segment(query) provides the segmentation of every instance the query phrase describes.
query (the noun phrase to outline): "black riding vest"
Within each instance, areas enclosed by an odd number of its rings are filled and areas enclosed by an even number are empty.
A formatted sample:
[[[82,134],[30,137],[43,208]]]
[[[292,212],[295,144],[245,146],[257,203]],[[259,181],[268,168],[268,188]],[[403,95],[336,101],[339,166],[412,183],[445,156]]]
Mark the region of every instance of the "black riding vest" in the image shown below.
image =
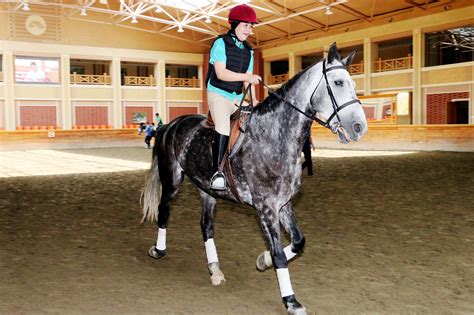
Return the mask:
[[[223,38],[225,44],[226,54],[226,69],[239,73],[245,73],[247,70],[250,63],[252,48],[244,40],[244,48],[242,49],[238,47],[234,41],[233,36],[228,33],[220,36],[215,40]],[[243,82],[239,81],[235,82],[229,82],[218,79],[215,70],[214,65],[209,63],[208,72],[206,79],[206,85],[210,81],[211,85],[221,89],[230,93],[234,92],[238,95],[242,93],[243,86]],[[210,48],[214,45],[215,41],[214,41]]]

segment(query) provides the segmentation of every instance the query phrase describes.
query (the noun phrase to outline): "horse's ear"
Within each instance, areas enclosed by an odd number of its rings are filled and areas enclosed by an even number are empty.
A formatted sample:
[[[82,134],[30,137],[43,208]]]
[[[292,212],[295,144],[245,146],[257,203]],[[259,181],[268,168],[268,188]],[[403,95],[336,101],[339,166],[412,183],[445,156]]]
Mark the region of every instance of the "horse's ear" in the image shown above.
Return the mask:
[[[330,47],[328,54],[328,63],[332,63],[335,59],[336,60],[340,61],[341,59],[341,58],[338,51],[335,41]]]
[[[345,65],[347,67],[351,64],[356,54],[356,51],[352,51],[347,57],[342,60],[343,65]]]

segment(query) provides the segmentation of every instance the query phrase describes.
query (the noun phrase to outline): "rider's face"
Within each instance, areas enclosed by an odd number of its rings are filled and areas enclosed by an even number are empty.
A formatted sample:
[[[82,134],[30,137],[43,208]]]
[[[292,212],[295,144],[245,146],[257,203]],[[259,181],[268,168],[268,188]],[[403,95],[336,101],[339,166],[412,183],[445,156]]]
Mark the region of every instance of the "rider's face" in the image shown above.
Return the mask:
[[[253,25],[252,23],[240,22],[236,28],[235,30],[235,34],[240,41],[245,41],[250,35],[252,33]]]

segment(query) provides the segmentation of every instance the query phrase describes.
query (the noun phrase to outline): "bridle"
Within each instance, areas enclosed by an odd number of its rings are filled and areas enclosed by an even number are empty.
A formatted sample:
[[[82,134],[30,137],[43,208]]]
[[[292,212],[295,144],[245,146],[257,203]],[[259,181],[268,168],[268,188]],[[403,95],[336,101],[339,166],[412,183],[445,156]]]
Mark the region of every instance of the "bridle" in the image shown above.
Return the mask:
[[[343,69],[347,71],[346,67],[342,65],[334,66],[326,69],[326,60],[323,60],[323,75],[319,81],[311,96],[310,101],[310,105],[313,105],[311,101],[323,78],[325,79],[326,85],[331,101],[333,108],[333,113],[325,121],[317,117],[315,113],[313,114],[308,114],[298,108],[281,96],[276,93],[275,91],[265,84],[262,84],[268,89],[268,93],[276,97],[294,109],[307,117],[312,120],[317,122],[324,127],[328,128],[335,134],[339,131],[343,131],[341,124],[341,120],[338,113],[343,109],[355,103],[362,104],[358,99],[354,99],[347,102],[339,106],[336,101],[335,97],[331,88],[327,77],[327,73],[333,70],[339,69]],[[330,122],[336,117],[339,120],[331,127]]]

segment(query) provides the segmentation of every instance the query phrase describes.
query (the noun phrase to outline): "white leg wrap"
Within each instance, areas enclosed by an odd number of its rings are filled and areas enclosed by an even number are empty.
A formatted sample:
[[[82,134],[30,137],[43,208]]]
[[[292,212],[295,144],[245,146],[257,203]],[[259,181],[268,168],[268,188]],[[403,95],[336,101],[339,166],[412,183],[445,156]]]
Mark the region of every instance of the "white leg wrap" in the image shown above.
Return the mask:
[[[281,295],[283,297],[289,296],[294,294],[291,284],[288,268],[283,268],[279,269],[276,269],[278,281],[280,289]]]
[[[214,262],[218,262],[218,258],[216,248],[214,242],[213,238],[209,239],[205,242],[205,246],[208,263],[209,264]]]
[[[297,254],[293,252],[291,248],[291,244],[287,246],[284,249],[285,255],[288,261],[295,257],[296,255]]]
[[[158,231],[158,233],[156,245],[156,249],[161,250],[165,250],[166,248],[166,229],[163,229],[159,228]]]

